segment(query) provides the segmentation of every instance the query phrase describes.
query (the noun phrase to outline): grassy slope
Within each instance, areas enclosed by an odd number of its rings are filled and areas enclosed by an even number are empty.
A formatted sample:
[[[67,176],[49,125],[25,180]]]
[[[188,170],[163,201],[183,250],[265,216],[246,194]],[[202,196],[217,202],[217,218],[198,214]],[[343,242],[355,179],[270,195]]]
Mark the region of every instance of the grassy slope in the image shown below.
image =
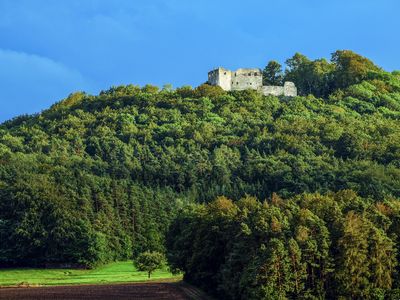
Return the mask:
[[[23,284],[36,285],[58,285],[81,284],[100,284],[121,282],[148,281],[146,272],[140,272],[135,269],[131,261],[126,262],[117,262],[109,264],[93,270],[61,269],[6,269],[0,270],[0,286],[7,286]],[[158,279],[179,279],[179,276],[173,276],[168,270],[158,270],[152,274],[151,280]]]

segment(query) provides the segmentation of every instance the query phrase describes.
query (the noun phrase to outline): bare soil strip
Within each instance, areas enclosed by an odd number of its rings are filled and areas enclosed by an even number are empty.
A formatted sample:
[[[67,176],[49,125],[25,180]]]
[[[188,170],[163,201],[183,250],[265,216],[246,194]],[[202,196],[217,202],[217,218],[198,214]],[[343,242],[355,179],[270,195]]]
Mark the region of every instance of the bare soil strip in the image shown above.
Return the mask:
[[[95,300],[111,299],[115,300],[120,299],[167,300],[171,299],[178,300],[204,300],[209,299],[204,293],[189,285],[182,283],[150,282],[152,283],[113,284],[109,285],[81,285],[28,288],[6,288],[0,289],[0,299],[14,300],[38,300],[36,299],[45,300],[49,299],[54,300],[97,299]]]

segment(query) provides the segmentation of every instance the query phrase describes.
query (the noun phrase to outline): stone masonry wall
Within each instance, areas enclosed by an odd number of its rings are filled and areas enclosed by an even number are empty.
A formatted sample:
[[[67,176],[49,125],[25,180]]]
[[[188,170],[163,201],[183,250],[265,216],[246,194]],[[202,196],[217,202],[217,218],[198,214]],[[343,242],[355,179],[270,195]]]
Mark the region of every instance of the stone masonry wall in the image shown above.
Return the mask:
[[[262,86],[261,90],[262,94],[267,95],[279,96],[284,95],[284,87],[280,86]]]
[[[262,71],[259,69],[250,68],[244,69],[239,69],[235,71],[231,71],[223,68],[218,68],[213,70],[208,73],[208,83],[212,85],[219,86],[226,91],[252,89],[259,90],[262,94],[266,95],[283,96],[281,95],[292,97],[297,96],[297,88],[293,82],[285,82],[283,86],[262,86]]]
[[[239,69],[235,71],[232,71],[232,75],[231,84],[232,90],[256,89],[259,89],[262,85],[262,74],[260,69]]]
[[[297,96],[297,89],[294,83],[292,82],[285,82],[284,85],[284,96],[295,97]]]
[[[230,91],[232,89],[231,86],[231,80],[232,72],[223,68],[218,68],[208,73],[208,83],[212,85],[219,86],[226,91]]]

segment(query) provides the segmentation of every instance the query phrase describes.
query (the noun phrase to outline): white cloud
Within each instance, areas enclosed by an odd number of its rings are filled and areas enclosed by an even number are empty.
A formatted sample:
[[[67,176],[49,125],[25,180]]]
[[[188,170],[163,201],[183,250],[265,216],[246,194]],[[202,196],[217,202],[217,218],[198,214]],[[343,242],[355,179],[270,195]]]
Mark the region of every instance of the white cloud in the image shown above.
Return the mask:
[[[92,85],[80,72],[62,64],[45,57],[22,52],[0,49],[0,121],[13,117],[21,113],[29,113],[38,112],[66,96],[70,93],[77,90],[90,90]]]
[[[2,79],[10,78],[10,76],[16,75],[20,76],[22,74],[18,71],[22,71],[21,69],[32,71],[36,71],[42,73],[39,75],[44,76],[54,77],[65,79],[72,79],[76,82],[83,82],[84,80],[83,76],[77,71],[73,70],[62,64],[52,60],[46,57],[20,52],[9,50],[0,49],[0,76],[3,77]]]

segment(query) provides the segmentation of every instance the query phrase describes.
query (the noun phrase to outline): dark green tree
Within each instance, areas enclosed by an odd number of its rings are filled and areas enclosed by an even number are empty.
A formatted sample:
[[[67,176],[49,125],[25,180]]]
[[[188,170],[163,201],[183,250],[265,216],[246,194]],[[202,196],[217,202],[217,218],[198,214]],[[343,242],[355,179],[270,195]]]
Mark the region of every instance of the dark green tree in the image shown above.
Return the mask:
[[[263,78],[263,85],[278,85],[278,86],[283,84],[283,75],[282,66],[276,61],[270,61],[265,67],[262,72]]]

